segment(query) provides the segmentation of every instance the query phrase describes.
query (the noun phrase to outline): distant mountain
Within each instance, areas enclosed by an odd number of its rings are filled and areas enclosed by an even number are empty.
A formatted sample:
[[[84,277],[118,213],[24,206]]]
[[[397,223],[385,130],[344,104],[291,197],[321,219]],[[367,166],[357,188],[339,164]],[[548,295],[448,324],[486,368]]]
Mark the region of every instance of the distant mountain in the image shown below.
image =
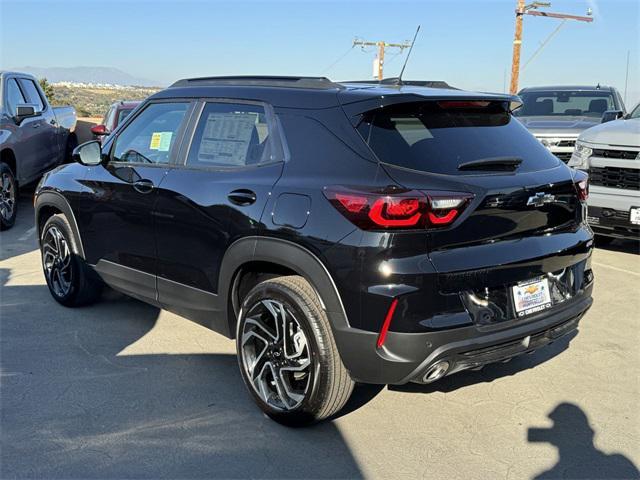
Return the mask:
[[[161,82],[143,78],[138,78],[116,68],[108,67],[89,67],[85,66],[73,67],[51,67],[47,68],[39,67],[26,66],[11,69],[11,70],[28,73],[40,78],[47,78],[48,81],[53,83],[60,82],[68,82],[106,84],[114,84],[126,86],[161,86]]]

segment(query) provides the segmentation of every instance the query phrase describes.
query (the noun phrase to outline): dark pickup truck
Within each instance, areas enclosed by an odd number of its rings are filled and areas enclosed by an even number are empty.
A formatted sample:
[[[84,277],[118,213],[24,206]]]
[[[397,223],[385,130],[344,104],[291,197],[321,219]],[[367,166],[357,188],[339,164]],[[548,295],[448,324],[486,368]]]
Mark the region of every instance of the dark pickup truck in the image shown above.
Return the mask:
[[[584,130],[604,122],[622,117],[626,112],[622,99],[618,91],[613,87],[596,85],[598,86],[552,86],[523,88],[518,94],[522,98],[523,104],[514,114],[535,137],[556,156],[566,163],[571,158],[577,138]]]
[[[75,137],[76,113],[73,107],[54,107],[50,106],[36,79],[31,75],[14,72],[0,71],[0,229],[8,229],[14,224],[17,208],[16,200],[18,188],[38,180],[42,174],[69,158],[71,153],[77,142]]]

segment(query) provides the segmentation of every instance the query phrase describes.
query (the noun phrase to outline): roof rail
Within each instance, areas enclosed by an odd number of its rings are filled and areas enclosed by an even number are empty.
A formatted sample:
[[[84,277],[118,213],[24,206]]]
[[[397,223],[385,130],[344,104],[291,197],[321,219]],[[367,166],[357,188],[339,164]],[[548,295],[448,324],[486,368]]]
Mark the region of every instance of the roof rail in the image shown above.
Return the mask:
[[[318,89],[345,88],[341,85],[333,82],[325,77],[306,77],[284,76],[222,76],[218,77],[203,77],[178,80],[169,87],[175,87],[219,85],[238,86],[255,86]]]

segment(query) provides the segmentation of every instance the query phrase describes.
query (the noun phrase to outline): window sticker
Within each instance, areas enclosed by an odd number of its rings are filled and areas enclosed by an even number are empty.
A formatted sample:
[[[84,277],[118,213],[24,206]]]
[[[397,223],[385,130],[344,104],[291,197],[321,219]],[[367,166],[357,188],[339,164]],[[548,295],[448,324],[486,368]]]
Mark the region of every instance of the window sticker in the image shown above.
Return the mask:
[[[170,132],[153,132],[150,142],[149,149],[152,150],[164,151],[165,152],[169,150],[173,133],[174,132],[168,131]]]
[[[257,113],[232,112],[234,113],[212,113],[208,115],[202,140],[198,153],[198,162],[232,165],[244,165],[246,160],[248,150],[255,127],[257,118]]]
[[[158,147],[158,151],[165,152],[169,151],[171,143],[173,132],[162,132],[160,138],[159,146]]]

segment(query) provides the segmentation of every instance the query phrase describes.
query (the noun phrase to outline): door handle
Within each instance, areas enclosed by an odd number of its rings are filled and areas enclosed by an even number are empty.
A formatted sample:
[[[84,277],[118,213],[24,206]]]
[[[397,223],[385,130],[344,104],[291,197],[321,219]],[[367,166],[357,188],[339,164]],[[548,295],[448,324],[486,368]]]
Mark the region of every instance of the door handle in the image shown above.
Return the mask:
[[[236,205],[241,206],[245,206],[253,204],[256,200],[256,195],[253,191],[246,189],[240,189],[232,191],[228,194],[228,198],[230,202]]]
[[[144,194],[152,192],[154,188],[154,185],[152,181],[142,179],[144,180],[139,180],[133,183],[133,188],[140,193]]]
[[[32,124],[33,128],[38,128],[40,127],[40,123],[38,122],[36,122]]]

